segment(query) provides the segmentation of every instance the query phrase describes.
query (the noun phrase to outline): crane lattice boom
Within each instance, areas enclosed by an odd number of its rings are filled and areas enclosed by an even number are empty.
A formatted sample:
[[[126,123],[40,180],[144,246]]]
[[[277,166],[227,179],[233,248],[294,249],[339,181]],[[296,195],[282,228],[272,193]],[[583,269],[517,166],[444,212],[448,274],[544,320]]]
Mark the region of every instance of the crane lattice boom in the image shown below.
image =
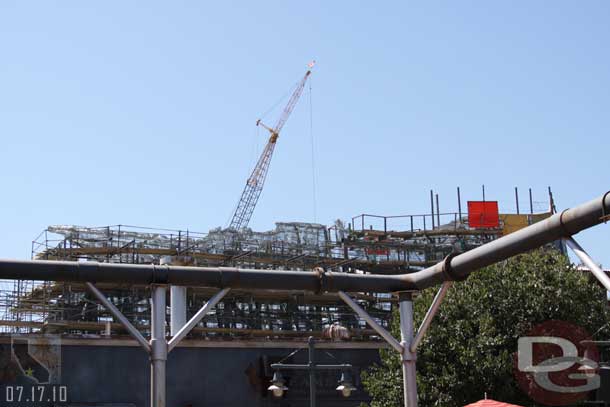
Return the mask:
[[[239,231],[248,225],[259,197],[262,191],[273,153],[279,134],[299,100],[311,71],[312,70],[308,70],[297,86],[290,98],[275,126],[271,128],[262,123],[260,119],[257,122],[257,126],[260,125],[266,129],[271,133],[270,137],[249,178],[248,178],[234,214],[228,227]],[[309,68],[313,66],[312,62],[309,66]]]

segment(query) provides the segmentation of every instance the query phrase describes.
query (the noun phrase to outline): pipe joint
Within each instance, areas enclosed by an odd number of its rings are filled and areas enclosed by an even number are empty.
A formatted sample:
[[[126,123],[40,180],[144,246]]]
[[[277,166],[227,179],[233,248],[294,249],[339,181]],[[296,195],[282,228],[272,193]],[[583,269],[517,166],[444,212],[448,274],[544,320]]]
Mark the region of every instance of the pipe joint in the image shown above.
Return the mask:
[[[606,203],[605,203],[607,198],[610,194],[610,191],[608,191],[602,196],[601,201],[602,216],[601,216],[600,220],[607,224],[608,220],[610,220],[610,214],[609,214],[607,209],[606,208]]]
[[[564,217],[569,210],[570,209],[565,209],[560,213],[559,218],[559,227],[561,234],[561,236],[565,238],[570,237],[574,234],[570,232],[566,226],[565,222]],[[604,207],[602,203],[602,210],[603,208]]]
[[[332,272],[327,272],[321,267],[317,267],[313,269],[318,278],[318,286],[317,295],[325,291],[332,291],[332,276],[333,278]]]
[[[163,361],[167,360],[168,349],[167,344],[164,338],[159,339],[150,339],[151,351],[150,357],[152,361],[158,360],[163,360]]]
[[[451,253],[446,256],[442,262],[441,269],[442,273],[444,277],[444,281],[463,281],[467,279],[468,275],[461,276],[456,273],[451,266],[451,260],[459,254],[457,253]]]
[[[403,361],[414,362],[417,360],[417,356],[416,352],[412,352],[410,349],[410,345],[407,343],[403,341],[401,344],[403,350],[401,355]]]
[[[219,283],[220,288],[235,287],[239,287],[240,277],[240,271],[238,268],[230,267],[218,267],[219,273]]]
[[[169,265],[153,265],[152,276],[152,280],[151,284],[155,284],[164,285],[168,283],[169,279]]]

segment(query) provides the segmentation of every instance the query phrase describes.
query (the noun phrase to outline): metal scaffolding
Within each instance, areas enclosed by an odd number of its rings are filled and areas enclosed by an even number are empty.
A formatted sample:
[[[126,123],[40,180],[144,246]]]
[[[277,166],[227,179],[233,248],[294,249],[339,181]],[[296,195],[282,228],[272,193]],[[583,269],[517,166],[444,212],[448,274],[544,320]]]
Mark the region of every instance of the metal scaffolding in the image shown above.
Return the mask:
[[[278,222],[273,230],[258,232],[247,229],[214,229],[206,233],[185,230],[157,229],[124,225],[89,227],[66,225],[48,226],[32,243],[32,258],[39,260],[94,262],[118,264],[168,264],[199,267],[233,267],[285,271],[318,271],[353,274],[399,274],[417,271],[437,263],[451,254],[471,250],[506,234],[509,226],[501,222],[495,227],[470,227],[468,213],[462,213],[460,200],[458,212],[438,213],[438,196],[430,214],[387,216],[364,214],[352,217],[350,222],[337,221],[329,226],[314,223],[294,222]],[[364,320],[353,315],[336,294],[326,293],[311,294],[296,290],[255,291],[249,290],[234,290],[192,330],[191,336],[217,336],[304,338],[337,323],[348,328],[354,338],[369,339],[379,336],[367,328]],[[0,329],[6,332],[54,332],[76,334],[120,334],[124,332],[122,325],[114,323],[111,314],[98,305],[84,284],[22,280],[16,280],[0,291]],[[146,285],[98,284],[131,323],[145,331],[150,327],[150,290]],[[210,289],[171,287],[171,300],[183,305],[182,316],[172,315],[172,325],[182,325],[184,319],[191,316],[214,294]],[[392,310],[399,298],[390,294],[362,292],[355,295],[355,300],[383,326],[388,326]],[[550,216],[549,212],[534,214],[532,206],[530,215],[524,215],[524,224],[530,224]]]
[[[0,260],[0,278],[16,279],[37,279],[46,278],[53,281],[85,283],[90,293],[109,311],[140,344],[149,355],[151,367],[151,407],[165,407],[166,389],[166,362],[169,351],[232,289],[291,290],[338,293],[342,300],[352,309],[401,355],[404,387],[404,406],[416,407],[418,402],[416,376],[417,347],[439,307],[451,282],[466,279],[470,273],[523,252],[563,239],[585,263],[605,287],[610,285],[606,275],[571,236],[608,220],[610,211],[610,192],[601,197],[554,215],[540,222],[463,253],[454,253],[432,266],[419,271],[397,275],[373,275],[326,271],[286,271],[216,267],[192,267],[181,265],[155,265],[113,264],[93,262]],[[150,337],[149,342],[107,296],[92,283],[146,284],[151,290]],[[211,287],[218,290],[168,343],[166,339],[165,323],[167,315],[166,298],[167,286]],[[400,343],[366,310],[349,296],[348,293],[398,293],[401,338]],[[413,321],[413,293],[440,283],[442,285],[417,333]]]

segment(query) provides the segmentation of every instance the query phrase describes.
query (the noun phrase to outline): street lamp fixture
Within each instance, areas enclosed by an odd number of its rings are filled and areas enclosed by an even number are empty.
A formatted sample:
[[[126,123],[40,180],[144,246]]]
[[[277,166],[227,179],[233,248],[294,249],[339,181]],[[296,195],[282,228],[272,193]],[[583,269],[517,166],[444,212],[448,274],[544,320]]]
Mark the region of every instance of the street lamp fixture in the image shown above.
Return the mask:
[[[349,373],[344,371],[343,373],[342,371],[341,377],[338,383],[339,384],[336,390],[341,393],[342,396],[346,398],[350,397],[351,393],[356,390],[351,381],[351,379]]]
[[[318,364],[315,359],[315,341],[314,337],[308,337],[308,353],[309,359],[307,364],[295,364],[275,363],[270,366],[275,372],[272,380],[272,384],[268,389],[276,397],[281,397],[288,388],[285,385],[279,369],[290,370],[302,370],[309,372],[310,407],[316,407],[316,372],[323,370],[339,370],[343,372],[338,386],[336,390],[341,392],[344,397],[349,397],[355,389],[351,382],[347,369],[351,369],[353,365],[347,364]],[[282,360],[284,360],[298,352],[300,350],[296,350]]]
[[[273,396],[279,398],[283,396],[284,392],[288,390],[286,386],[282,375],[280,371],[276,370],[274,373],[272,380],[272,384],[268,388],[267,390],[272,392]]]

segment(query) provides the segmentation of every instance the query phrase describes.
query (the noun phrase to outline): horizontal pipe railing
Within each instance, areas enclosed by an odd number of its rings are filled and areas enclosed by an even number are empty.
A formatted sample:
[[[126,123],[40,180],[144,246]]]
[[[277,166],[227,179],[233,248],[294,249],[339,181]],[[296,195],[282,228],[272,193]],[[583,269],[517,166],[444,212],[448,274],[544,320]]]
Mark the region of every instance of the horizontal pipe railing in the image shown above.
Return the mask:
[[[379,292],[394,292],[424,289],[442,282],[463,278],[473,271],[524,252],[572,235],[607,220],[610,209],[610,192],[601,197],[554,215],[537,223],[464,253],[449,258],[433,266],[414,273],[397,275],[350,274],[346,273],[240,269],[236,268],[114,264],[89,262],[0,260],[0,279],[41,280],[83,282],[104,282],[138,284],[165,284],[224,288],[267,289],[292,289],[317,292],[356,291]]]

